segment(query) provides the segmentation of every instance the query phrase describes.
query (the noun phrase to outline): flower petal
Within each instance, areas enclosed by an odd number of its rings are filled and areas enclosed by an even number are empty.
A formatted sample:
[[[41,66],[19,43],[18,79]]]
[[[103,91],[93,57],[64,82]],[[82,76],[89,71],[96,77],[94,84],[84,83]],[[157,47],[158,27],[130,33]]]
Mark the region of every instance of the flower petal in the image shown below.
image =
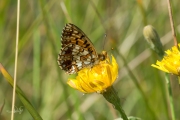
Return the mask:
[[[153,63],[151,66],[163,71],[168,73],[172,73],[178,75],[180,75],[179,71],[180,63],[180,52],[176,46],[174,46],[174,48],[173,46],[171,50],[168,50],[164,52],[168,55],[164,56],[165,57],[161,60],[163,61],[157,61],[155,66]],[[180,47],[180,44],[178,44],[179,45]]]
[[[88,67],[83,69],[78,72],[78,77],[77,75],[76,79],[69,79],[67,83],[69,85],[73,88],[85,93],[99,92],[100,93],[104,92],[106,89],[107,88],[113,84],[116,79],[118,75],[118,65],[114,57],[112,55],[112,60],[111,64],[109,58],[105,59],[107,60],[102,61],[98,64],[96,65],[92,68],[88,68]]]

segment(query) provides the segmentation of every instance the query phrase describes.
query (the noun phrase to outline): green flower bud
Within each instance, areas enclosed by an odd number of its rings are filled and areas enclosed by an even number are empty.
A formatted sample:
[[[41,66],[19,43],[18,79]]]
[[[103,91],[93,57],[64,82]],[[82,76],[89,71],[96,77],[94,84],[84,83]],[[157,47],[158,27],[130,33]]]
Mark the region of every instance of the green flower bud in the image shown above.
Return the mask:
[[[153,26],[149,25],[148,25],[144,27],[143,33],[146,40],[150,45],[153,50],[155,50],[156,53],[161,57],[165,56],[164,55],[163,47],[158,34]]]

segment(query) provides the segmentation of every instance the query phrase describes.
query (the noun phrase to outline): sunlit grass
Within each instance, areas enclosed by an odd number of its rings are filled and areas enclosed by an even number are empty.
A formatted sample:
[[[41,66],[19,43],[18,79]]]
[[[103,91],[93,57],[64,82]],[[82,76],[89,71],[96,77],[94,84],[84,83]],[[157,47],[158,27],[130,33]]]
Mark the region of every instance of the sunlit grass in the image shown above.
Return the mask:
[[[113,110],[109,104],[99,95],[95,93],[88,95],[79,92],[69,87],[66,83],[68,79],[68,75],[58,67],[57,60],[57,56],[61,47],[60,41],[61,33],[65,23],[71,22],[81,28],[91,40],[98,52],[105,50],[110,54],[112,53],[117,60],[120,69],[119,76],[114,86],[117,91],[122,103],[124,110],[128,116],[135,116],[147,120],[158,119],[169,120],[167,103],[166,98],[166,82],[164,78],[164,74],[151,67],[151,64],[155,63],[158,57],[150,48],[143,37],[143,28],[146,24],[150,24],[154,26],[158,32],[165,49],[169,48],[174,44],[171,42],[172,38],[171,31],[166,2],[153,0],[149,1],[142,1],[142,4],[137,1],[102,1],[92,0],[93,3],[89,1],[72,1],[68,0],[64,1],[51,0],[46,2],[42,1],[21,1],[19,49],[17,80],[17,84],[22,90],[41,117],[46,120],[68,119],[77,120],[97,120],[106,119],[104,120],[114,119],[121,116],[118,112]],[[16,1],[5,0],[0,2],[0,34],[1,38],[0,43],[0,62],[12,76],[14,72],[14,61],[16,30],[16,10],[17,5]],[[0,77],[0,107],[5,103],[0,118],[10,119],[10,114],[6,110],[11,110],[12,96],[12,88],[1,74]],[[176,119],[180,117],[179,112],[179,89],[178,82],[174,76],[172,83],[172,90],[174,99]],[[16,101],[16,107],[24,106],[22,114],[15,113],[15,119],[29,119],[33,118],[17,96]],[[174,1],[173,14],[176,25],[179,25],[179,16],[178,14],[180,1]],[[131,73],[137,78],[137,86],[134,81]],[[105,46],[103,46],[104,38],[104,34],[108,34],[105,40]],[[116,52],[116,50],[121,53],[125,60]],[[128,72],[126,64],[127,64],[131,72]],[[110,50],[113,46],[114,50]],[[95,7],[92,7],[94,2]]]

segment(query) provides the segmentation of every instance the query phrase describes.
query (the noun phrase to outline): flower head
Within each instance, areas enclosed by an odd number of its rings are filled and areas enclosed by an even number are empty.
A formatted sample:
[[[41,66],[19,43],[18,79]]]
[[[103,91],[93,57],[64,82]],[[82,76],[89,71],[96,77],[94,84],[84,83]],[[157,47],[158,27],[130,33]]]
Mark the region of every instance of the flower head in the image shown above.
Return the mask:
[[[109,58],[105,59],[107,60],[102,61],[98,64],[93,67],[94,68],[85,68],[79,71],[77,76],[76,79],[69,79],[67,83],[69,85],[73,88],[78,90],[84,93],[90,93],[95,92],[102,93],[107,90],[105,89],[107,88],[113,84],[116,79],[118,75],[118,65],[114,57],[112,55],[112,60],[111,64]]]
[[[171,50],[168,50],[164,52],[168,55],[164,56],[164,57],[162,61],[157,61],[155,66],[153,63],[151,66],[152,66],[163,71],[168,73],[172,73],[176,75],[180,75],[180,52],[176,46],[174,46],[174,48],[173,46]],[[180,44],[177,45],[180,46]]]

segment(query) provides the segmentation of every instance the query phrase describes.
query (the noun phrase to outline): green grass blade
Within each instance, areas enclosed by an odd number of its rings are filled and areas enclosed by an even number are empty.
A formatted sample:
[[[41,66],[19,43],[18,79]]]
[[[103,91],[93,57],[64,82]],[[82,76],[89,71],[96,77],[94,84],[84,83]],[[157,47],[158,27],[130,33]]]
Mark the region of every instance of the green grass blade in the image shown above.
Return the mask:
[[[18,87],[18,84],[16,87],[16,92],[18,96],[18,97],[21,101],[25,107],[29,112],[35,120],[42,120],[42,118],[41,117],[35,109],[30,102],[26,97],[22,90]],[[0,70],[2,74],[9,84],[13,87],[13,78],[11,76],[5,69],[0,62]]]

